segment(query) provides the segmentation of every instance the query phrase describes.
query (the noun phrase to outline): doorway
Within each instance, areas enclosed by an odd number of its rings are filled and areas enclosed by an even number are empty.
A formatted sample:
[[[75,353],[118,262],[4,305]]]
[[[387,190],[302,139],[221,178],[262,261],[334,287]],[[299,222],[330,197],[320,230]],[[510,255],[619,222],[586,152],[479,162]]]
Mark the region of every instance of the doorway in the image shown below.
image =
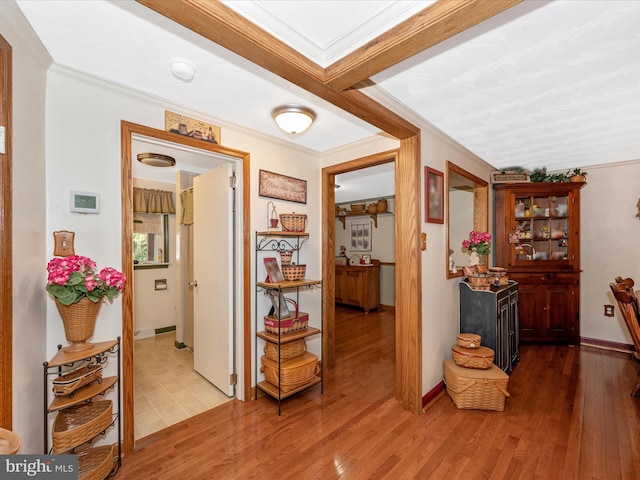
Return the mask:
[[[250,268],[249,239],[249,154],[191,138],[123,121],[121,125],[122,157],[122,250],[123,254],[122,269],[129,278],[133,278],[132,239],[132,156],[132,139],[136,136],[144,137],[154,141],[175,144],[176,148],[200,149],[238,163],[238,181],[236,187],[238,202],[238,211],[243,213],[238,216],[238,234],[235,240],[239,254],[234,270],[240,272],[236,277],[236,290],[238,294],[234,301],[238,320],[235,326],[238,332],[236,347],[237,354],[235,359],[238,376],[237,398],[244,399],[250,397],[250,349],[250,302],[248,281]],[[134,447],[134,369],[133,344],[134,338],[133,315],[133,288],[130,283],[122,295],[123,315],[122,347],[123,353],[123,452],[130,452]]]
[[[161,168],[135,161],[132,170],[134,181],[134,295],[135,441],[226,402],[235,396],[235,387],[229,379],[234,372],[235,344],[234,338],[235,312],[233,306],[236,290],[234,265],[237,257],[235,253],[234,189],[228,181],[239,165],[227,157],[201,150],[192,149],[135,135],[132,142],[132,157],[150,152],[174,159],[175,166]],[[146,205],[152,205],[155,212],[161,206],[165,213],[149,213]],[[193,335],[195,315],[197,335]],[[225,255],[210,255],[213,250]],[[176,198],[174,202],[167,201],[169,196]]]

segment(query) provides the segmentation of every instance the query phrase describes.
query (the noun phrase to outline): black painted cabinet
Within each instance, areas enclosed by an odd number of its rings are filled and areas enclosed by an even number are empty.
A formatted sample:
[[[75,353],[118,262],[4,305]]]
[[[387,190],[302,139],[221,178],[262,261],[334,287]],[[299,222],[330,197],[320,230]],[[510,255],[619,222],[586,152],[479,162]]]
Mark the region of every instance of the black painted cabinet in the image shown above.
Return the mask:
[[[496,287],[492,285],[491,290],[473,290],[467,282],[460,282],[460,333],[474,333],[481,336],[482,345],[493,349],[495,353],[494,363],[508,374],[519,361],[519,320],[518,297],[518,286],[516,282],[510,281],[508,285]]]

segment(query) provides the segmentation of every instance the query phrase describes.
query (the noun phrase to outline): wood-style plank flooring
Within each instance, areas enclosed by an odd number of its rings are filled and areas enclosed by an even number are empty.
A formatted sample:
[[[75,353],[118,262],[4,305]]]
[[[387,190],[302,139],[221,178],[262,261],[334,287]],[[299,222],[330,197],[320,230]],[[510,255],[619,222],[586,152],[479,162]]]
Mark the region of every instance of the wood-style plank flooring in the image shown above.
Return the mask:
[[[339,308],[336,315],[337,369],[325,373],[324,396],[318,385],[284,401],[280,418],[275,401],[269,397],[247,402],[233,401],[143,439],[134,453],[125,457],[116,479],[191,479],[442,479],[640,479],[640,399],[629,396],[640,365],[625,354],[585,347],[521,346],[521,362],[510,375],[509,392],[504,412],[458,410],[444,392],[422,415],[413,415],[401,409],[394,399],[394,314],[386,312],[364,314],[355,310]]]

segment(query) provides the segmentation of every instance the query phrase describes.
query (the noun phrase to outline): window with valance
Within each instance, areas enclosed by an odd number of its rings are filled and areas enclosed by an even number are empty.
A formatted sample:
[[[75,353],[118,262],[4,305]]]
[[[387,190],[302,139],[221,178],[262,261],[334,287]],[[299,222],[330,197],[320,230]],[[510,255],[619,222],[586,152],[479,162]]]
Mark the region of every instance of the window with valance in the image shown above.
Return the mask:
[[[133,194],[133,243],[134,264],[138,266],[158,264],[166,265],[169,261],[169,249],[168,216],[175,213],[174,193],[170,191],[133,187]]]

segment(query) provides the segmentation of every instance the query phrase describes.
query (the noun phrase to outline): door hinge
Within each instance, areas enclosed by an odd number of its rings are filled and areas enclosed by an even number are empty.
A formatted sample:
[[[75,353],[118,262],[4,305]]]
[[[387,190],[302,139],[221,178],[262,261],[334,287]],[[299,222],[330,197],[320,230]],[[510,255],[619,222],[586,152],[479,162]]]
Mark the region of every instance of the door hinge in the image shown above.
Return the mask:
[[[235,174],[229,177],[230,182],[229,183],[230,188],[236,188],[236,178]]]
[[[237,374],[235,373],[231,374],[230,375],[230,385],[237,385]]]

